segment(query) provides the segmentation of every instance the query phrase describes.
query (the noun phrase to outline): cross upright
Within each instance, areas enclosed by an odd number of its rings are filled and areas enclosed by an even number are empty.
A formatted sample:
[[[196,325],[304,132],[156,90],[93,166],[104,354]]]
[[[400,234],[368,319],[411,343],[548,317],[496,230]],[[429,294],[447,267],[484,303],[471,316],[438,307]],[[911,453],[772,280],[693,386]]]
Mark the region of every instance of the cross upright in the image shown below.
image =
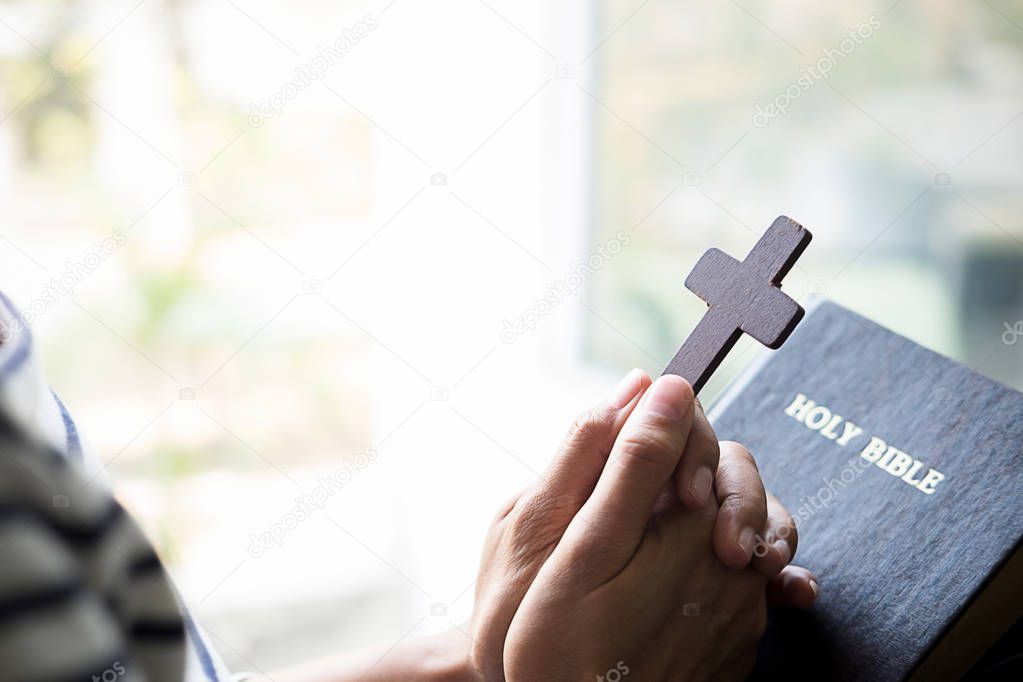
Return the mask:
[[[779,348],[802,319],[805,310],[795,301],[780,291],[781,282],[812,239],[811,233],[798,223],[785,216],[776,219],[741,263],[715,247],[703,255],[685,281],[685,285],[708,304],[709,309],[665,369],[664,374],[676,374],[688,380],[696,393],[700,390],[744,332],[771,349]]]

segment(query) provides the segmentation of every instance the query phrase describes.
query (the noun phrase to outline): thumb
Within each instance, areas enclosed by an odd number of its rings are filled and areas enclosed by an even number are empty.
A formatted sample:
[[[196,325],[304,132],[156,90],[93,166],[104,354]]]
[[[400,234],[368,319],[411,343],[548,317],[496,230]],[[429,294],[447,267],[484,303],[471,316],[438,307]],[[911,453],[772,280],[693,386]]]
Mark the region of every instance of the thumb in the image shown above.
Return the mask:
[[[634,553],[647,527],[655,503],[670,480],[683,453],[694,419],[694,394],[688,382],[678,376],[664,375],[654,382],[624,425],[594,491],[572,521],[556,553],[564,551],[576,558],[585,557],[589,560],[599,557],[609,565],[600,568],[599,573],[604,573],[605,569],[617,572]]]
[[[570,517],[581,507],[591,493],[599,478],[614,444],[623,426],[644,392],[651,384],[651,378],[642,370],[633,369],[622,379],[604,402],[578,416],[552,459],[543,479],[535,490],[536,494],[545,498],[559,498],[567,504],[559,505],[571,508]]]
[[[620,431],[651,382],[649,376],[635,368],[625,376],[612,392],[610,398],[579,416],[558,448],[545,475],[518,498],[502,517],[505,532],[522,569],[532,576],[560,540],[570,522],[592,493]]]

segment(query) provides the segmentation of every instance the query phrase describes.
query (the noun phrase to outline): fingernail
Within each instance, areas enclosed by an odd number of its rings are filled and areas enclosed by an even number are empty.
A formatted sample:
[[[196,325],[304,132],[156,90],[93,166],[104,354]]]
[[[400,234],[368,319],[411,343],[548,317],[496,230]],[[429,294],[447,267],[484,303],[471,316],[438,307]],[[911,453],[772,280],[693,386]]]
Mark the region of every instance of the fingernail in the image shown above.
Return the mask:
[[[819,585],[816,580],[812,579],[808,582],[813,593],[815,599],[818,597],[820,589]]]
[[[782,557],[783,561],[787,564],[791,559],[791,549],[787,541],[777,541],[772,545]]]
[[[616,386],[612,392],[609,402],[611,407],[615,409],[622,409],[633,399],[640,389],[641,383],[642,370],[638,369],[632,369]]]
[[[707,466],[699,466],[694,474],[689,489],[691,494],[700,506],[705,505],[709,499],[713,482],[713,473]]]
[[[756,558],[762,558],[767,555],[771,547],[764,538],[757,534],[754,537],[754,543],[753,556]]]
[[[657,379],[644,397],[644,409],[673,420],[682,419],[685,409],[689,409],[688,400],[691,396],[691,391],[686,391],[684,382],[671,375],[666,375]]]
[[[749,527],[744,527],[740,532],[738,539],[738,544],[748,561],[751,556],[754,548],[755,540],[755,534],[753,529]]]

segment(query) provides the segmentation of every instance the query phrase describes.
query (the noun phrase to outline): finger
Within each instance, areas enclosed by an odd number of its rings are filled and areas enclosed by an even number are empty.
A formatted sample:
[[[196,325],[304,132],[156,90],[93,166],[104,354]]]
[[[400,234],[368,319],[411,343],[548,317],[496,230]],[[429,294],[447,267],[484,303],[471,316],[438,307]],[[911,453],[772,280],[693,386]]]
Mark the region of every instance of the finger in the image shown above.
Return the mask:
[[[651,378],[642,370],[632,369],[619,383],[604,402],[578,416],[555,454],[544,477],[525,499],[534,500],[538,497],[552,501],[557,501],[560,508],[570,508],[569,518],[579,509],[591,493],[601,474],[616,438],[644,392],[651,384]]]
[[[820,593],[819,583],[815,575],[805,568],[794,566],[787,566],[767,584],[768,603],[772,606],[805,609],[813,605]]]
[[[691,509],[703,507],[711,499],[715,474],[718,468],[720,450],[717,438],[704,412],[698,398],[695,402],[695,411],[693,425],[680,463],[676,470],[674,480],[677,498],[685,506]]]
[[[798,532],[794,521],[786,508],[773,495],[767,493],[767,522],[763,532],[757,535],[752,564],[757,571],[769,577],[777,574],[794,558],[798,543]]]
[[[519,490],[506,500],[499,506],[494,518],[494,522],[497,523],[504,521],[518,504],[520,499],[531,492],[532,486],[527,487]]]
[[[632,555],[648,523],[654,503],[674,472],[685,446],[693,418],[693,392],[691,386],[681,377],[666,374],[655,381],[624,425],[594,491],[570,525],[571,540],[591,546],[596,543],[601,549],[600,554],[614,562]]]
[[[767,518],[767,507],[766,494],[754,459],[747,449],[740,444],[723,440],[720,444],[720,459],[715,484],[719,509],[714,530],[714,545],[716,554],[721,561],[731,568],[740,569],[748,565],[755,547],[757,532],[764,528]]]

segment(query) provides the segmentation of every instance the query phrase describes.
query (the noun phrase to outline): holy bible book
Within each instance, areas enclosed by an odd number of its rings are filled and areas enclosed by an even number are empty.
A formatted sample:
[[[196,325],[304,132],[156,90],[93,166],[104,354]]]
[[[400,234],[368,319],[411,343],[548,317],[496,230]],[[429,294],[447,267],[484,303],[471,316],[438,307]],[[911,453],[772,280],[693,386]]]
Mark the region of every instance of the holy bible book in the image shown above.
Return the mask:
[[[756,457],[765,485],[788,509],[800,528],[796,563],[814,571],[823,586],[817,603],[808,611],[772,610],[754,678],[854,680],[957,679],[1023,614],[1020,541],[1023,531],[1023,395],[891,332],[829,301],[817,300],[783,348],[766,355],[720,398],[708,414],[720,438],[743,442]]]

